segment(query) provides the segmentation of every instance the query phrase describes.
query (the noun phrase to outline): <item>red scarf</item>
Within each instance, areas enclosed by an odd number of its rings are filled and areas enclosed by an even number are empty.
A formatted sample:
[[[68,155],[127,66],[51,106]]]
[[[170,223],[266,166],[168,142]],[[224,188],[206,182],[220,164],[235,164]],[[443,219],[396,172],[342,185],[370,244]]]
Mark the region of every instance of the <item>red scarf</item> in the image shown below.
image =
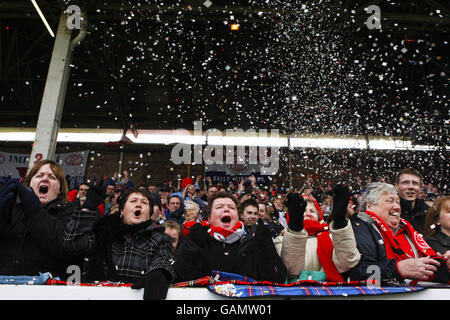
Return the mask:
[[[307,232],[309,236],[316,236],[317,240],[317,254],[322,267],[326,274],[326,281],[337,282],[342,282],[345,280],[343,278],[336,268],[332,260],[333,248],[334,248],[332,240],[330,236],[330,232],[328,224],[321,222],[308,219],[304,221],[304,228]]]
[[[224,228],[220,227],[213,226],[208,223],[208,221],[203,221],[200,223],[204,226],[209,226],[208,233],[217,241],[229,244],[233,243],[240,239],[244,235],[245,231],[244,227],[244,223],[238,220],[233,228],[229,230]],[[190,221],[183,224],[183,235],[186,236],[190,232],[190,228],[197,222],[193,221]]]
[[[318,212],[319,217],[319,221],[316,221],[308,219],[304,220],[303,225],[309,236],[316,236],[317,240],[317,254],[322,267],[326,274],[326,280],[333,282],[343,282],[345,281],[341,275],[336,268],[332,260],[332,256],[334,247],[332,240],[330,236],[330,226],[323,221],[323,215],[321,211],[320,207],[317,202],[314,198],[307,196],[303,196],[306,198],[312,199],[316,208]]]
[[[389,259],[403,260],[409,258],[413,258],[408,255],[402,250],[398,241],[393,233],[389,227],[385,223],[385,222],[374,213],[369,211],[365,211],[375,222],[379,231],[381,234],[385,245],[387,257]],[[412,241],[419,252],[422,256],[436,256],[435,252],[428,244],[423,238],[422,234],[421,234],[414,229],[409,222],[401,218],[400,219],[400,224],[405,230],[409,237]]]
[[[183,223],[182,228],[182,232],[184,237],[185,237],[189,234],[190,230],[190,229],[193,225],[197,223],[197,221],[187,221]]]

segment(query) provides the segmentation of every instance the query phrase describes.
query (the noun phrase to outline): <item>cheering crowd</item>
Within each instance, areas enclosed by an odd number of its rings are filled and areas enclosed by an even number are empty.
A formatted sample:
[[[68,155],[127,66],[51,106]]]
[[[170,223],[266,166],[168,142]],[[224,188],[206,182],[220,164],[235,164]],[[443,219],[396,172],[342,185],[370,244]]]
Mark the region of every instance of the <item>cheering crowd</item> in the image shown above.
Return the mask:
[[[449,284],[450,256],[450,196],[437,193],[431,184],[425,185],[421,174],[413,169],[403,169],[392,179],[393,183],[371,182],[354,189],[348,185],[339,183],[324,189],[306,183],[298,190],[289,190],[273,185],[265,187],[258,186],[254,175],[236,185],[213,184],[210,178],[183,178],[177,186],[148,184],[135,186],[126,173],[101,178],[97,183],[82,183],[74,190],[69,190],[62,167],[53,161],[43,160],[36,163],[23,180],[4,177],[0,184],[0,275],[13,277],[27,275],[32,277],[48,271],[54,278],[67,279],[67,266],[76,265],[82,269],[82,282],[108,281],[132,284],[133,289],[144,289],[144,299],[164,299],[170,286],[175,283],[198,279],[218,270],[274,283],[288,283],[304,280],[335,282],[359,281],[373,279],[374,270],[378,271],[380,285],[398,285],[410,280]]]

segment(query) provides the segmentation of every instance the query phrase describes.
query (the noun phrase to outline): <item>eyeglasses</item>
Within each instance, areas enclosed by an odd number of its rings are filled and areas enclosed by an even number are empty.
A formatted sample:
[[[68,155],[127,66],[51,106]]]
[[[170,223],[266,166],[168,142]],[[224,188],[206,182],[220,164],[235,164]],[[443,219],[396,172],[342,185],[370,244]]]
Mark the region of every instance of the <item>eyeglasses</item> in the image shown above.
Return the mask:
[[[420,182],[412,180],[403,180],[405,181],[400,181],[399,184],[403,185],[407,185],[411,184],[416,187],[420,186]]]

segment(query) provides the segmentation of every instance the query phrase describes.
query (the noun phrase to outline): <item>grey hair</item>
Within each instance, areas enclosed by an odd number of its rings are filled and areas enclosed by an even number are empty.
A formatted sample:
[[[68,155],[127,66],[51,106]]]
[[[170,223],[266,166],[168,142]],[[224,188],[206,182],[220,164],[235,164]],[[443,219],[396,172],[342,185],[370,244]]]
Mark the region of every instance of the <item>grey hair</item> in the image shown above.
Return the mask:
[[[185,200],[184,203],[184,209],[199,211],[200,209],[199,205],[193,201],[189,200]]]
[[[386,194],[397,193],[396,189],[395,188],[392,184],[377,182],[372,182],[374,183],[371,183],[366,186],[366,190],[363,194],[361,198],[360,207],[360,211],[363,212],[366,210],[366,204],[370,203],[371,204],[376,204],[380,198]]]

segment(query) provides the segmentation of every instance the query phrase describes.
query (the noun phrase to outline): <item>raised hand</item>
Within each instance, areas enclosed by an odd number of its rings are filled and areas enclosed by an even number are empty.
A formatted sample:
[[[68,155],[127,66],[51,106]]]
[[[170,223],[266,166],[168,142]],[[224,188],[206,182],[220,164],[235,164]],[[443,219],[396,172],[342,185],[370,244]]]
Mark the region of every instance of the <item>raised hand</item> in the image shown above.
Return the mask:
[[[304,214],[307,204],[303,197],[298,193],[289,193],[287,197],[288,206],[289,220],[288,224],[289,228],[293,231],[302,231],[303,227]]]
[[[342,184],[337,184],[333,191],[334,195],[333,198],[333,202],[332,217],[334,224],[334,229],[339,229],[344,228],[347,224],[346,213],[347,215],[347,209],[351,193],[348,187]]]
[[[9,222],[12,214],[12,210],[14,205],[14,200],[16,196],[18,180],[16,179],[11,179],[9,176],[0,190],[0,221],[4,224],[10,223]]]
[[[204,226],[199,223],[195,223],[190,229],[190,231],[187,237],[194,242],[201,248],[205,247],[205,245],[209,236],[208,232],[207,231],[209,227],[208,226]]]
[[[21,201],[21,205],[25,215],[28,215],[37,212],[41,209],[42,206],[40,201],[38,197],[33,191],[30,187],[26,188],[21,184],[23,183],[17,183],[17,187],[18,195]]]
[[[86,199],[82,206],[82,208],[86,208],[92,211],[96,211],[97,207],[104,201],[106,197],[106,193],[103,189],[103,176],[102,176],[99,182],[95,184],[93,183],[90,185],[89,189],[86,194]]]
[[[260,218],[259,217],[255,230],[255,239],[259,242],[266,240],[270,239],[268,240],[272,241],[272,236],[269,228],[265,225],[263,220]]]

